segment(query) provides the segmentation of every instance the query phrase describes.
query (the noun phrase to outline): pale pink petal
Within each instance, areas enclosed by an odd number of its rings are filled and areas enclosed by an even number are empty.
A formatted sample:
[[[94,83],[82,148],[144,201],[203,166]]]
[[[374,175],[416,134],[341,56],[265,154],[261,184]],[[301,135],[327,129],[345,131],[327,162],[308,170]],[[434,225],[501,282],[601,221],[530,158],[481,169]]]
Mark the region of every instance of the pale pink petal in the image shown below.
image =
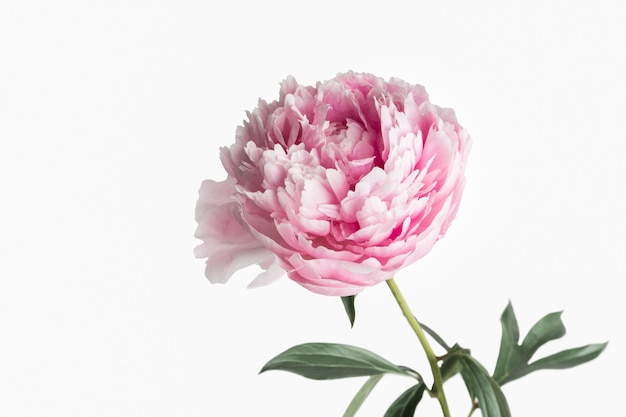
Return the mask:
[[[239,207],[233,197],[235,190],[234,182],[231,178],[219,183],[208,179],[203,182],[199,192],[199,198],[196,208],[196,218],[198,225],[195,236],[204,241],[194,251],[195,256],[201,258],[207,258],[207,267],[204,273],[212,283],[226,283],[236,271],[254,264],[268,264],[268,260],[274,259],[274,254],[263,246],[259,241],[254,238],[237,214]]]
[[[275,282],[286,274],[285,270],[281,267],[277,261],[273,259],[271,265],[264,271],[257,276],[248,286],[248,288],[255,288],[268,285]]]

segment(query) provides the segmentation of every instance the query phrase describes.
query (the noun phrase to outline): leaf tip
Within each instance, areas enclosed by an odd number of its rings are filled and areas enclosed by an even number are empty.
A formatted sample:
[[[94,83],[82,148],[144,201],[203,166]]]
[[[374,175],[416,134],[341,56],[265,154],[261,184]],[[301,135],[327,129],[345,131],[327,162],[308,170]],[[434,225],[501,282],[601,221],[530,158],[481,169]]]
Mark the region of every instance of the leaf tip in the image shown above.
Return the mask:
[[[350,296],[342,296],[341,299],[344,306],[345,311],[349,319],[350,323],[350,327],[353,328],[354,326],[355,318],[356,314],[355,307],[355,299],[356,295],[352,295]]]
[[[269,361],[268,363],[264,365],[258,373],[258,375],[259,375],[271,369],[269,367],[268,369]]]
[[[509,299],[505,308],[503,312],[503,315],[507,314],[507,313],[515,315],[514,314],[514,312],[513,305],[510,299]]]

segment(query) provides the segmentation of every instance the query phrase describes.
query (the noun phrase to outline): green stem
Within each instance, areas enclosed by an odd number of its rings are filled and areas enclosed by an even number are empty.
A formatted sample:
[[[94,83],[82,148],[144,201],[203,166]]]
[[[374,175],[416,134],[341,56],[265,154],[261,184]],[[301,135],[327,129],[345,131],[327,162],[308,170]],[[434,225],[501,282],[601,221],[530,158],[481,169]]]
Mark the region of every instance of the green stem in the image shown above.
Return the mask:
[[[394,279],[391,278],[386,281],[402,312],[417,336],[426,354],[430,365],[434,380],[434,391],[441,407],[444,417],[451,417],[443,388],[443,381],[437,358],[432,349],[422,328],[410,309]]]

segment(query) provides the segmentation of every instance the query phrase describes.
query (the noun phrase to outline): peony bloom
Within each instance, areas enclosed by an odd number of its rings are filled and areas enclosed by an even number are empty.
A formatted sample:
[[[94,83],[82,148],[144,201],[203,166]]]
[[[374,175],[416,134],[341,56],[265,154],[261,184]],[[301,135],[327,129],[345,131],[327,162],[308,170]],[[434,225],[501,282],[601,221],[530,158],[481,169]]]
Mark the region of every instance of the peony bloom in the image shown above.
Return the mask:
[[[251,285],[268,283],[286,273],[288,277],[313,292],[328,295],[352,295],[392,277],[397,271],[423,257],[445,233],[456,214],[464,186],[464,172],[471,139],[457,121],[454,112],[431,104],[424,88],[393,78],[387,82],[373,75],[349,72],[312,87],[300,85],[291,76],[281,83],[279,100],[270,103],[260,100],[257,108],[248,115],[248,121],[238,128],[234,145],[221,149],[221,159],[229,178],[222,182],[203,181],[196,211],[197,235],[204,242],[196,248],[195,256],[207,259],[206,276],[213,282],[226,282],[235,271],[248,265],[259,264],[265,271]]]

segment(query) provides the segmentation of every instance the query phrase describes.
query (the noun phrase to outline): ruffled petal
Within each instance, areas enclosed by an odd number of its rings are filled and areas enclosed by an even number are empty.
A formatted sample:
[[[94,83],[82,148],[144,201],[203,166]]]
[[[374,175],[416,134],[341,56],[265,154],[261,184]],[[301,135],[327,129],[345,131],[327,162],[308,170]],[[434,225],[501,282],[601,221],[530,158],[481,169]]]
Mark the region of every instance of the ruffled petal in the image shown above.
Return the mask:
[[[275,255],[258,241],[254,237],[243,223],[239,215],[240,207],[234,199],[235,187],[235,181],[231,178],[221,182],[207,180],[202,183],[199,193],[199,198],[196,208],[196,219],[198,223],[195,236],[204,242],[195,248],[194,253],[197,258],[207,258],[205,274],[211,283],[226,283],[235,272],[248,266],[258,264],[266,269],[275,263]],[[273,269],[271,276],[277,275]],[[269,279],[266,277],[261,281]]]
[[[226,282],[236,270],[257,263],[265,270],[249,286],[254,287],[271,282],[286,271],[290,279],[314,292],[327,295],[350,295],[390,278],[400,269],[423,257],[446,232],[457,212],[465,183],[464,173],[471,140],[466,130],[461,127],[453,111],[431,104],[424,88],[395,78],[386,81],[371,74],[348,72],[314,86],[303,86],[290,76],[281,85],[278,101],[261,101],[237,131],[235,144],[221,150],[221,160],[230,178],[221,183],[209,181],[203,183],[196,212],[198,227],[196,236],[204,241],[196,250],[196,256],[207,258],[207,275],[212,282]]]

